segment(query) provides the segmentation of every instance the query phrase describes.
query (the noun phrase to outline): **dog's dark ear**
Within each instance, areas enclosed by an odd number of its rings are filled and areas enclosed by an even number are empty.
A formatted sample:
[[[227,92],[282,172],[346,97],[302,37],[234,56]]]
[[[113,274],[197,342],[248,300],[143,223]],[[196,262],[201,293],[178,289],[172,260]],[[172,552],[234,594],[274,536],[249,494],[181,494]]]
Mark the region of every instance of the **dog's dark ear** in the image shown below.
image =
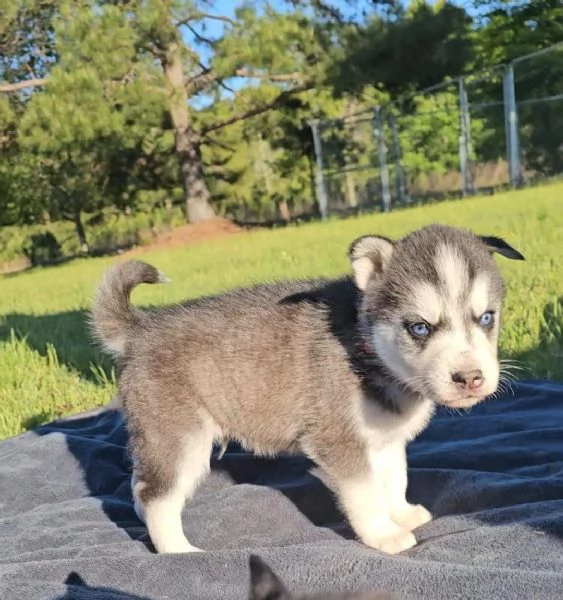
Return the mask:
[[[68,586],[74,586],[87,587],[87,585],[83,578],[77,573],[73,570],[67,577],[64,583]]]
[[[501,238],[493,236],[479,236],[481,241],[485,244],[490,253],[497,253],[509,259],[516,260],[525,260],[525,257]]]
[[[371,235],[367,235],[359,238],[354,241],[349,248],[348,255],[351,261],[354,273],[354,277],[357,287],[361,290],[365,290],[371,280],[384,273],[387,268],[394,249],[394,242],[386,237]]]
[[[289,600],[291,597],[283,584],[268,565],[259,557],[255,555],[251,555],[249,561],[251,580],[251,586],[249,600]]]

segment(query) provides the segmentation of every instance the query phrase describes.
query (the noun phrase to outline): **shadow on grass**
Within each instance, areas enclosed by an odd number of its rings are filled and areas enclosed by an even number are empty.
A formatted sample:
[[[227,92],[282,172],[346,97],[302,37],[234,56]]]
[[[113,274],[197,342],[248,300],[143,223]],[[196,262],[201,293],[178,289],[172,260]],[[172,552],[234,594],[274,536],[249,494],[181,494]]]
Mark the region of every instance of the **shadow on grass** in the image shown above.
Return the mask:
[[[537,346],[525,351],[509,355],[508,359],[516,362],[523,370],[523,376],[528,377],[563,381],[563,296],[545,304],[542,314],[542,322]]]
[[[95,346],[86,323],[86,311],[78,310],[38,316],[19,313],[12,313],[5,316],[0,320],[0,341],[9,340],[13,330],[17,338],[25,339],[31,348],[43,356],[47,356],[49,346],[53,347],[60,363],[65,366],[80,373],[81,377],[97,383],[101,382],[105,377],[110,378],[112,371],[112,361]]]

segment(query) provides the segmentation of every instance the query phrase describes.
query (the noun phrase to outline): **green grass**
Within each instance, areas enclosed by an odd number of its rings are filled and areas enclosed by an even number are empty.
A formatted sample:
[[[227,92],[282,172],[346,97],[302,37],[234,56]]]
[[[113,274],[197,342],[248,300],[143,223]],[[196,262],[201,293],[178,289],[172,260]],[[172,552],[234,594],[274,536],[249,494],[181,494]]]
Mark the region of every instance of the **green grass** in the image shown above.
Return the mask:
[[[504,356],[523,362],[526,368],[525,376],[563,380],[563,185],[559,184],[462,201],[455,201],[418,208],[272,231],[264,231],[225,238],[166,252],[148,252],[142,257],[162,269],[173,280],[170,285],[141,287],[134,294],[135,301],[142,304],[165,303],[210,293],[253,282],[311,275],[336,275],[348,270],[346,254],[348,244],[358,235],[374,232],[394,237],[433,221],[468,227],[480,233],[503,236],[526,256],[527,262],[508,261],[499,256],[498,262],[507,280],[508,292],[501,351]],[[97,406],[109,400],[113,390],[111,363],[95,350],[89,340],[83,320],[94,287],[101,274],[115,259],[78,259],[67,264],[0,278],[0,438],[15,434],[61,415]]]

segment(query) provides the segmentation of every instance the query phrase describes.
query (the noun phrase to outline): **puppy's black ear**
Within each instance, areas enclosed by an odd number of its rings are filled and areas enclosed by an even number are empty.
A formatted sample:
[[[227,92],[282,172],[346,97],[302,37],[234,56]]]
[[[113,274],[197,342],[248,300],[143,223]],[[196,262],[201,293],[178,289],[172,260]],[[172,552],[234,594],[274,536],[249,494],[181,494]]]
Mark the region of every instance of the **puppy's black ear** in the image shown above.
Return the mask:
[[[67,577],[64,583],[68,586],[76,586],[87,587],[87,585],[83,578],[77,573],[73,570]]]
[[[255,555],[251,555],[249,561],[251,580],[251,586],[249,600],[289,600],[290,596],[285,587],[269,566],[259,557]]]
[[[525,260],[525,257],[501,238],[493,236],[479,236],[481,241],[485,244],[490,253],[497,253],[509,259],[516,260]]]
[[[370,281],[381,275],[386,271],[394,249],[394,242],[386,237],[371,235],[367,235],[359,238],[354,241],[349,248],[348,255],[351,261],[354,273],[354,277],[357,287],[361,290],[365,290]]]

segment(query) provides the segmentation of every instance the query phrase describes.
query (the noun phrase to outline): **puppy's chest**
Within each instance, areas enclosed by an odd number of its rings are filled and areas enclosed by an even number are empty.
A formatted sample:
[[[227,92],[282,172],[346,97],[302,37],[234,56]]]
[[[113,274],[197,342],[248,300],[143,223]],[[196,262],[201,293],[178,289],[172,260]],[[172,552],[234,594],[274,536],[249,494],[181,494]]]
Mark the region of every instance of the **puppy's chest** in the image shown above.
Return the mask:
[[[401,412],[392,410],[370,399],[362,398],[362,404],[363,408],[362,413],[364,434],[370,443],[375,445],[393,443],[407,443],[411,441],[427,427],[434,411],[434,406],[432,402],[426,399],[417,400],[414,404],[407,407]]]

